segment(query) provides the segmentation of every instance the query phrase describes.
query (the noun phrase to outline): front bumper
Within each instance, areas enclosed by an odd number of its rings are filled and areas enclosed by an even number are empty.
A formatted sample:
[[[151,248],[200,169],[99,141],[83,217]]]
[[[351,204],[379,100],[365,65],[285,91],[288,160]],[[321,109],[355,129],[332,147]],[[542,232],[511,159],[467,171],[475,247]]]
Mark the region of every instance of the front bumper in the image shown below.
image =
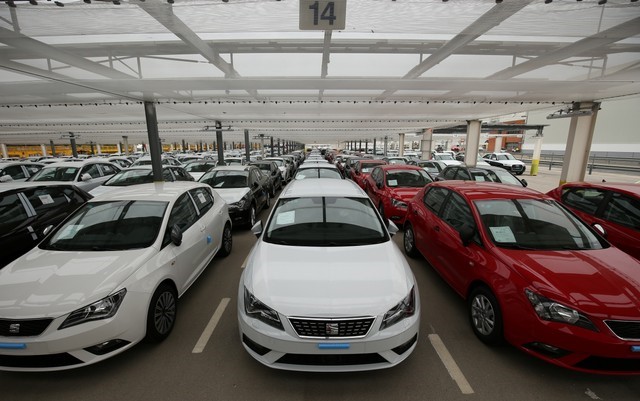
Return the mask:
[[[99,362],[127,350],[143,339],[146,333],[146,319],[149,300],[147,295],[130,291],[125,297],[117,313],[110,319],[92,321],[59,330],[58,328],[68,315],[64,315],[53,320],[42,333],[36,336],[0,336],[0,370],[11,371],[55,371],[75,368]]]
[[[240,297],[238,304],[238,315],[240,338],[247,352],[255,359],[269,367],[287,370],[317,372],[339,372],[372,370],[392,367],[404,361],[413,351],[417,344],[420,319],[419,307],[414,315],[399,322],[381,331],[378,330],[382,316],[377,316],[369,332],[364,338],[350,339],[301,338],[295,332],[288,319],[280,315],[285,331],[279,330],[245,314],[243,301]]]

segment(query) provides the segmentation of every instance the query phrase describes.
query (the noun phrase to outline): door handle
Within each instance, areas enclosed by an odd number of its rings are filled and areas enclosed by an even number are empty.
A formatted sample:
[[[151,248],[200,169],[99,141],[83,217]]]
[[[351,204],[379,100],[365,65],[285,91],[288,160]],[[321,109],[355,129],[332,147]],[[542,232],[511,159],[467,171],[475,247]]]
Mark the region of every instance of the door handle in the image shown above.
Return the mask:
[[[434,231],[439,232],[440,231],[440,227],[439,226],[435,226],[434,229]]]

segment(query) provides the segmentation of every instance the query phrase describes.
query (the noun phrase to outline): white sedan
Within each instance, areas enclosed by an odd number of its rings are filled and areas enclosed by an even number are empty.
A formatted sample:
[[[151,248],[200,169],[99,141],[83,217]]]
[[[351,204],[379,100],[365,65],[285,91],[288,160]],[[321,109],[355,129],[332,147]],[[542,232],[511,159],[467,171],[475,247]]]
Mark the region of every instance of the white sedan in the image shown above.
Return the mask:
[[[35,248],[0,270],[0,370],[37,371],[69,369],[98,362],[128,349],[143,339],[158,343],[170,334],[177,317],[177,301],[204,270],[215,255],[228,255],[232,247],[231,224],[226,203],[208,185],[195,182],[145,183],[93,198],[53,231]]]
[[[406,259],[390,237],[398,230],[391,222],[388,230],[364,191],[351,180],[319,179],[293,181],[284,189],[264,228],[259,221],[252,229],[259,238],[249,255],[238,288],[238,318],[241,340],[247,353],[268,367],[290,370],[326,372],[368,370],[391,367],[405,360],[416,347],[420,320],[420,304],[418,286]]]

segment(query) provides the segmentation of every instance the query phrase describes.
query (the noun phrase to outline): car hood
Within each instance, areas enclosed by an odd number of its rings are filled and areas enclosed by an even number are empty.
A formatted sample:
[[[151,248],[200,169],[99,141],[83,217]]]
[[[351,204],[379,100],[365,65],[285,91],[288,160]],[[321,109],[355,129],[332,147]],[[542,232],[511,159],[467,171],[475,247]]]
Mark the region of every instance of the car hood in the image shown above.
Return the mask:
[[[112,191],[124,188],[125,187],[114,186],[110,186],[100,185],[90,190],[89,192],[92,196],[97,197],[97,196],[112,192]]]
[[[612,247],[607,249],[580,251],[561,251],[528,253],[512,250],[501,250],[514,268],[543,295],[561,303],[568,303],[586,313],[603,318],[607,317],[620,319],[629,318],[640,319],[640,262],[616,248]]]
[[[503,165],[509,165],[507,166],[516,165],[520,165],[525,164],[521,161],[517,160],[498,160],[497,162]]]
[[[249,192],[249,188],[246,187],[242,188],[213,188],[225,201],[225,202],[229,204],[237,202],[245,196]]]
[[[407,295],[414,284],[413,274],[399,249],[392,241],[381,244],[353,247],[292,247],[259,242],[250,255],[244,278],[244,285],[262,302],[281,313],[288,316],[338,317],[378,315],[387,311]]]
[[[415,195],[417,193],[423,188],[421,187],[401,187],[397,188],[390,188],[390,193],[394,198],[399,199],[404,201],[408,201],[412,199]]]
[[[158,251],[153,247],[139,250],[94,252],[69,252],[41,250],[37,247],[0,270],[0,318],[28,318],[58,317],[109,295],[153,255]]]

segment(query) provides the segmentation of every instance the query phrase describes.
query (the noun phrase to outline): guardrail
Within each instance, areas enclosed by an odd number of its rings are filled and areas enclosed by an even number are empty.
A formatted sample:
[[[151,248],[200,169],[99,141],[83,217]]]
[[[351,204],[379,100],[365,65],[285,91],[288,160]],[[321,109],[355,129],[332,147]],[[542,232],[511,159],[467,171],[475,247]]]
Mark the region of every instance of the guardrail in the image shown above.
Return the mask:
[[[588,174],[592,174],[592,170],[603,170],[629,172],[634,172],[640,174],[640,157],[624,157],[604,156],[592,154],[589,159],[587,167],[588,169]],[[549,171],[553,166],[561,167],[563,164],[564,154],[552,154],[541,154],[539,165],[544,165],[549,167]],[[515,157],[526,163],[531,163],[532,155],[530,154],[514,154]]]

